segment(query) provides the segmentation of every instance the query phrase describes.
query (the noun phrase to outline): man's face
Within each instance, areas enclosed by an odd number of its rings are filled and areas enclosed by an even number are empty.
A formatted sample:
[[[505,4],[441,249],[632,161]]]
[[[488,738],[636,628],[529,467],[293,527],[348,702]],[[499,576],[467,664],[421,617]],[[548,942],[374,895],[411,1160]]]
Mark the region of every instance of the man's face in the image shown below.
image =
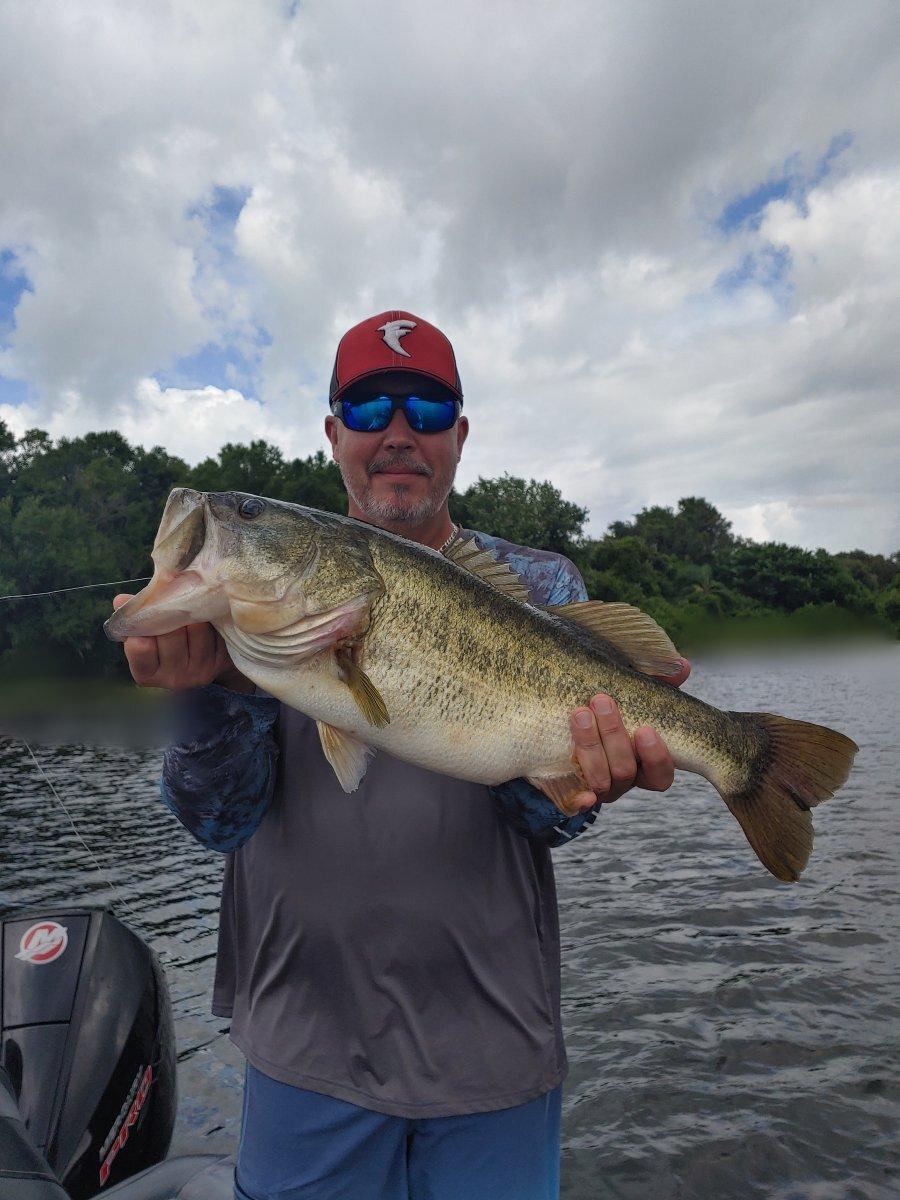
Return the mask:
[[[350,500],[349,515],[393,525],[418,525],[437,515],[447,499],[468,430],[468,420],[462,415],[448,431],[427,434],[417,433],[411,429],[402,410],[397,410],[386,430],[375,432],[355,432],[331,415],[326,418],[325,427]],[[398,396],[414,394],[422,389],[422,380],[407,372],[386,372],[367,381],[373,391]]]

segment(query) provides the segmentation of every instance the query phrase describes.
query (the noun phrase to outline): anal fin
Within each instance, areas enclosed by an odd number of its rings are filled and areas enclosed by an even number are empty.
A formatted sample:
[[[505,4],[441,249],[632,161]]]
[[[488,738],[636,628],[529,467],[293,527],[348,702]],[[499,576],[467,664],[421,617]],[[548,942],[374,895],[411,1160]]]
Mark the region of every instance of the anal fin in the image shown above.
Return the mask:
[[[331,765],[344,791],[350,793],[356,790],[365,773],[369,758],[374,752],[372,748],[353,735],[322,721],[318,721],[317,725],[323,752]]]

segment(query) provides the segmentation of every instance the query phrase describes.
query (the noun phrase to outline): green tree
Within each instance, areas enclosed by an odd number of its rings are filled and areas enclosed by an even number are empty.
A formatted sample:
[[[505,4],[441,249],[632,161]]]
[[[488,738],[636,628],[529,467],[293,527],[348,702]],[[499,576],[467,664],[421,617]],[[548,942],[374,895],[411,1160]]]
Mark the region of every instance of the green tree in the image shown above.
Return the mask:
[[[660,593],[658,564],[659,554],[641,538],[636,536],[608,537],[587,543],[580,552],[582,571],[589,594],[601,599],[628,603],[643,607],[647,598]]]
[[[451,498],[451,510],[456,520],[465,526],[501,537],[518,544],[554,551],[570,556],[577,552],[576,544],[587,516],[587,510],[564,499],[558,489],[548,481],[538,482],[505,474],[495,479],[480,478],[461,494],[454,492]]]
[[[889,557],[856,549],[849,552],[842,552],[834,556],[862,586],[874,594],[887,588],[900,577],[900,553]]]
[[[686,497],[679,500],[676,512],[667,507],[655,506],[641,510],[630,522],[619,521],[611,523],[610,534],[615,538],[638,536],[657,552],[698,564],[711,563],[730,549],[734,541],[731,532],[731,525],[717,509],[703,498]]]
[[[16,442],[14,435],[2,419],[0,419],[0,500],[10,493],[12,485],[12,465]]]
[[[734,542],[731,530],[731,523],[711,504],[701,497],[687,497],[679,500],[676,521],[679,539],[677,553],[679,557],[691,562],[701,564],[711,564],[729,551]]]
[[[900,635],[900,582],[880,593],[876,602],[876,610],[882,618],[892,628],[894,632]]]
[[[7,596],[18,592],[14,559],[12,548],[12,496],[0,494],[0,596]],[[11,635],[14,611],[12,601],[0,601],[0,663],[11,646]]]
[[[688,600],[708,615],[720,617],[734,612],[739,605],[739,597],[715,577],[712,566],[707,563],[690,569],[693,580],[688,593]]]
[[[813,552],[781,543],[758,543],[744,542],[737,545],[721,570],[722,579],[735,590],[769,608],[789,612],[808,604],[835,604],[857,612],[872,610],[865,591],[844,566],[822,549]]]
[[[347,499],[339,467],[320,450],[305,459],[296,458],[285,465],[279,498],[329,512],[347,513]]]
[[[100,432],[53,443],[43,431],[32,430],[5,453],[12,465],[12,486],[0,505],[0,571],[6,591],[28,593],[151,574],[149,553],[168,491],[187,474],[187,465],[158,447],[149,451],[133,447],[117,432]],[[110,608],[111,593],[89,591],[25,601],[4,601],[0,627],[5,629],[0,650],[39,671],[83,670],[89,661],[112,670],[122,656],[102,638],[101,625]]]
[[[725,615],[788,613],[815,630],[846,627],[846,610],[880,619],[900,634],[900,556],[873,555],[857,549],[836,556],[775,543],[760,544],[733,538],[729,524],[713,505],[701,497],[683,497],[675,508],[647,507],[629,521],[615,521],[602,539],[583,538],[586,510],[564,498],[553,484],[506,475],[481,480],[451,498],[451,512],[465,525],[529,545],[567,554],[581,567],[591,595],[635,604],[654,616],[676,640]],[[259,439],[247,445],[231,443],[193,468],[161,447],[145,451],[111,430],[55,441],[38,428],[17,439],[0,421],[0,594],[36,592],[150,574],[149,553],[168,492],[175,486],[193,486],[206,491],[238,490],[259,493],[334,512],[346,512],[346,499],[337,465],[321,451],[288,461],[277,447]],[[35,601],[7,601],[0,605],[0,667],[39,673],[123,672],[121,651],[102,637],[101,625],[110,608],[111,590],[68,593]]]
[[[188,473],[188,485],[202,491],[219,491],[234,490],[276,498],[280,496],[285,466],[283,455],[278,447],[259,439],[247,445],[232,443],[223,445],[216,458],[206,458]]]
[[[288,501],[332,512],[346,513],[346,496],[338,466],[320,450],[307,457],[286,461],[279,448],[261,439],[247,445],[228,443],[222,447],[216,458],[207,458],[187,473],[185,484],[202,491],[236,490]]]

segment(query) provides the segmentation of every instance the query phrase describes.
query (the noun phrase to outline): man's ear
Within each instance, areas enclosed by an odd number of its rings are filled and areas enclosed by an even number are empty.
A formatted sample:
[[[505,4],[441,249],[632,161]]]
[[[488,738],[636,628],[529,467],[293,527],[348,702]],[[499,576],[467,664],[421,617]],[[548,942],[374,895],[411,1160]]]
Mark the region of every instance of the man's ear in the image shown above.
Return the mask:
[[[337,421],[333,415],[329,414],[325,419],[324,429],[332,448],[332,455],[334,460],[338,462],[338,438]]]
[[[457,445],[457,460],[461,459],[462,449],[468,435],[469,429],[469,425],[467,417],[461,415],[458,419],[456,427]]]

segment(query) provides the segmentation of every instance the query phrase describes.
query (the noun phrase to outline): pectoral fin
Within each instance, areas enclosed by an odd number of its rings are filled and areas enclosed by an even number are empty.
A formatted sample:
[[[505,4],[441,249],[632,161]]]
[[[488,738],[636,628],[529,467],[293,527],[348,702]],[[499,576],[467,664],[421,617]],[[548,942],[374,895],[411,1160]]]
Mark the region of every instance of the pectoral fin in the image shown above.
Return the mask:
[[[565,620],[572,621],[608,642],[625,655],[635,669],[653,675],[670,676],[676,673],[682,664],[677,650],[665,632],[650,615],[628,604],[587,601],[561,606],[543,606],[544,610]]]
[[[390,723],[390,718],[386,705],[377,688],[356,660],[353,649],[345,648],[336,652],[335,657],[341,677],[348,687],[357,705],[369,723],[377,727],[382,727]]]
[[[317,725],[323,752],[331,765],[344,791],[350,793],[356,790],[365,773],[369,758],[374,752],[372,748],[353,735],[324,722],[318,720]]]

